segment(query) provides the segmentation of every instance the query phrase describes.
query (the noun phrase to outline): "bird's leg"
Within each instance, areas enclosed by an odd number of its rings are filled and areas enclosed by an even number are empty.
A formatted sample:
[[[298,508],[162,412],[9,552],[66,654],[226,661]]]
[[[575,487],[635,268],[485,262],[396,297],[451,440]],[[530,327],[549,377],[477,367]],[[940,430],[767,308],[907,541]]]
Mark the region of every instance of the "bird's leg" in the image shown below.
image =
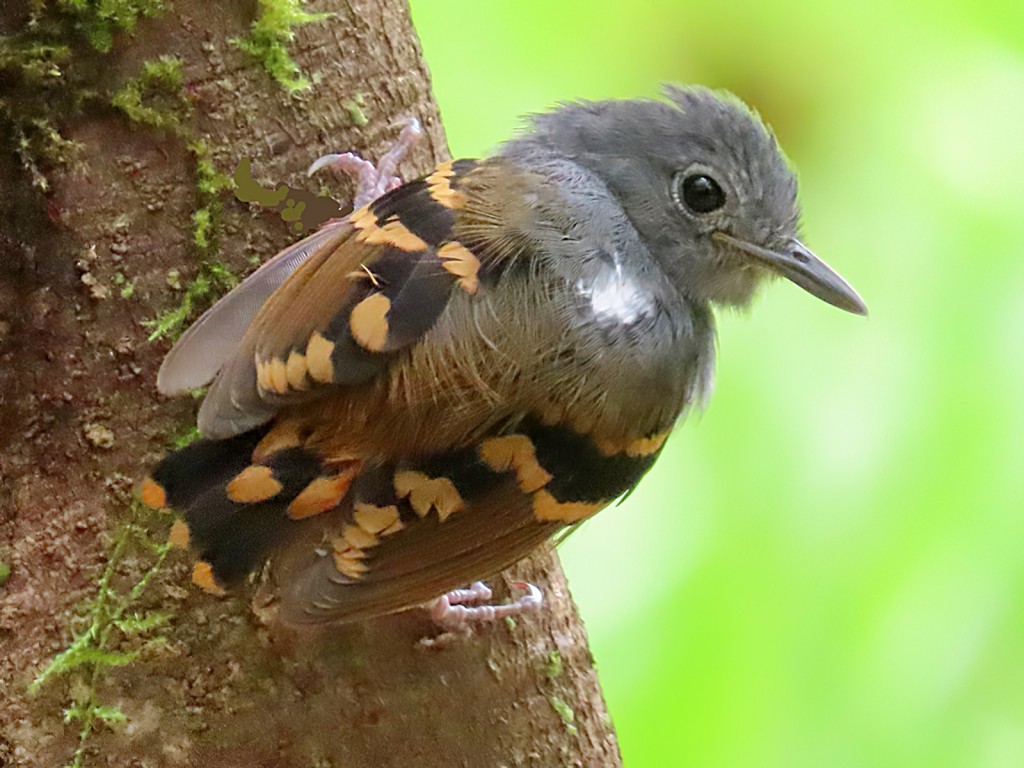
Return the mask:
[[[397,174],[398,165],[410,147],[414,145],[424,134],[419,121],[415,118],[410,118],[404,124],[397,141],[380,160],[376,166],[353,152],[328,154],[320,157],[311,164],[307,172],[308,177],[327,166],[348,175],[355,180],[357,187],[353,200],[353,208],[357,210],[376,199],[386,192],[396,188],[402,184],[402,180]]]
[[[540,608],[543,602],[543,597],[539,588],[532,584],[524,582],[512,582],[513,587],[525,591],[523,595],[513,602],[499,605],[481,604],[491,599],[493,594],[491,589],[481,581],[476,581],[469,588],[450,591],[427,604],[432,620],[447,632],[451,633],[468,631],[472,624],[495,621]]]

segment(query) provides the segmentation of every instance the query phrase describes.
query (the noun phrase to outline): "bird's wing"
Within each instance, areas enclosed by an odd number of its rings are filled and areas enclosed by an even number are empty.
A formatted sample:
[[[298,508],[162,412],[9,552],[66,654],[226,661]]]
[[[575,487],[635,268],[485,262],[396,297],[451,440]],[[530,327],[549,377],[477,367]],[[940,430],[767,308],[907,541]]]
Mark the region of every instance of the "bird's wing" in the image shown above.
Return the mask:
[[[472,161],[441,164],[430,176],[410,182],[282,252],[220,301],[190,329],[168,355],[159,375],[160,390],[171,393],[201,385],[217,374],[198,416],[202,433],[219,439],[247,431],[271,419],[282,407],[318,397],[330,388],[341,398],[340,386],[352,391],[380,376],[403,350],[415,344],[437,321],[454,291],[476,292],[480,260],[452,235],[459,207],[466,202],[458,183],[477,165]]]
[[[207,311],[183,334],[163,361],[157,379],[158,390],[165,395],[178,395],[209,384],[235,351],[253,319],[270,296],[307,260],[315,254],[332,251],[351,234],[351,229],[346,220],[338,220],[329,223],[311,235],[293,244],[262,265],[239,285]]]
[[[564,428],[530,422],[521,423],[513,432],[490,436],[473,445],[422,459],[411,457],[398,463],[368,468],[355,480],[345,504],[333,512],[317,546],[293,547],[285,557],[282,617],[295,624],[356,620],[421,604],[453,588],[493,575],[520,559],[560,529],[586,519],[634,486],[655,461],[662,444],[656,440],[613,455],[603,450],[588,437]]]

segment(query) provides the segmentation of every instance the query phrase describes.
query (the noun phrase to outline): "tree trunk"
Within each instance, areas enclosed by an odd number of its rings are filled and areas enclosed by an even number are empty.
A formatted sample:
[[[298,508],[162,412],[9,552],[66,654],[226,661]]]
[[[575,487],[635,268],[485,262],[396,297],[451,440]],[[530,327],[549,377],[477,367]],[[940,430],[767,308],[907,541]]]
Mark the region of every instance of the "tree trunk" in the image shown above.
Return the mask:
[[[296,237],[273,211],[253,209],[209,188],[209,162],[228,175],[247,156],[260,183],[312,188],[301,172],[319,154],[353,148],[374,159],[397,136],[396,119],[419,116],[427,136],[402,166],[408,178],[448,155],[426,70],[404,0],[323,0],[307,10],[334,12],[334,18],[296,26],[289,53],[315,86],[292,96],[230,38],[246,38],[259,9],[255,0],[221,3],[181,0],[126,32],[84,12],[43,11],[48,21],[28,29],[30,9],[42,5],[23,0],[0,11],[0,33],[22,42],[64,25],[72,50],[54,84],[0,59],[0,141],[0,577],[11,566],[0,595],[0,765],[55,766],[79,758],[84,765],[283,766],[409,766],[618,765],[619,758],[582,629],[554,554],[545,550],[496,580],[498,591],[512,579],[536,582],[547,597],[543,611],[431,650],[417,644],[434,630],[421,612],[412,612],[350,627],[286,634],[263,621],[267,586],[219,601],[188,586],[189,556],[161,548],[171,521],[132,502],[135,483],[194,419],[195,402],[161,399],[155,392],[155,373],[169,342],[148,342],[144,322],[178,305],[204,260],[242,271]],[[158,82],[142,100],[161,114],[184,116],[170,122],[111,105],[111,98],[161,56],[181,57],[184,84]],[[192,215],[199,208],[213,213],[219,250],[195,244]],[[53,144],[40,114],[80,147],[53,163]],[[31,681],[46,671],[47,678],[29,694]],[[267,0],[264,5],[286,8],[288,0]],[[53,658],[77,641],[75,654]]]

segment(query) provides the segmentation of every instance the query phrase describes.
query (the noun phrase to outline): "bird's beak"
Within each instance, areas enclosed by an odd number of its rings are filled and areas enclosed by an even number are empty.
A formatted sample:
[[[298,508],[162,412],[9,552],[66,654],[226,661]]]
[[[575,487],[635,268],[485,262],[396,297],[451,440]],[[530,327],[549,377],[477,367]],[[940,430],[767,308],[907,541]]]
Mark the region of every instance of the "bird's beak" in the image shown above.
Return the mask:
[[[737,249],[752,257],[768,268],[793,282],[818,298],[841,309],[860,315],[868,315],[866,305],[854,289],[836,272],[798,240],[793,237],[784,249],[779,251],[770,250],[722,232],[714,232],[711,238]]]

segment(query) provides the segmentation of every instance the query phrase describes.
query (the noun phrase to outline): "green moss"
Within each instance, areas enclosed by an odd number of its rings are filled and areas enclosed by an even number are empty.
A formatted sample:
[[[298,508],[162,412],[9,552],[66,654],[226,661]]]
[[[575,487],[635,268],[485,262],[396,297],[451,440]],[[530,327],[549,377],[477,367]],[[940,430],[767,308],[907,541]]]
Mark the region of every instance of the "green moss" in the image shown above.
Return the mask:
[[[0,586],[3,586],[7,581],[10,575],[11,570],[9,565],[4,561],[0,559]]]
[[[161,567],[169,551],[170,544],[158,544],[150,538],[145,526],[127,523],[116,532],[106,563],[98,579],[96,593],[81,607],[86,623],[84,630],[38,674],[29,687],[29,693],[34,694],[51,680],[60,677],[73,677],[82,684],[69,686],[75,698],[64,711],[65,722],[79,722],[79,745],[69,765],[80,768],[89,738],[98,725],[124,722],[127,718],[119,708],[102,703],[98,698],[97,688],[110,669],[133,663],[143,652],[166,646],[168,641],[165,636],[153,633],[167,623],[168,614],[138,610],[140,600]],[[122,592],[114,583],[130,552],[133,556],[148,552],[153,561],[133,585]],[[150,634],[138,649],[127,651],[117,649],[123,641]],[[143,514],[136,503],[135,515]]]
[[[193,231],[193,242],[196,248],[207,260],[201,263],[197,275],[187,287],[178,306],[145,325],[151,329],[150,340],[166,337],[175,338],[185,329],[187,323],[200,311],[212,304],[215,299],[238,283],[238,278],[229,268],[214,259],[220,248],[218,234],[223,205],[220,193],[233,187],[232,179],[219,171],[210,159],[208,146],[203,141],[194,141],[188,146],[195,160],[197,207],[192,213]]]
[[[346,109],[353,124],[358,127],[362,127],[368,124],[369,121],[364,111],[365,103],[365,99],[363,93],[357,93],[353,99],[342,102],[342,106]]]
[[[29,36],[0,37],[0,80],[5,81],[4,96],[0,97],[0,128],[3,140],[13,151],[32,180],[33,186],[44,192],[50,187],[41,167],[48,164],[56,165],[68,162],[81,147],[62,136],[52,116],[63,113],[78,106],[66,76],[66,65],[72,54],[71,47],[62,43],[39,40]]]
[[[233,180],[218,170],[210,159],[208,146],[202,140],[190,143],[190,150],[195,158],[196,166],[196,184],[198,196],[198,208],[192,213],[193,227],[193,241],[198,250],[205,255],[212,255],[217,251],[218,245],[216,234],[219,229],[219,223],[223,205],[220,195],[222,191],[233,188]]]
[[[193,212],[192,217],[194,227],[193,232],[194,243],[200,250],[205,251],[210,249],[212,224],[213,215],[209,208],[204,207]]]
[[[133,33],[139,19],[159,16],[164,10],[164,0],[57,0],[56,6],[62,10],[72,19],[75,26],[89,41],[96,50],[105,53],[112,49],[116,32]]]
[[[553,680],[561,676],[563,669],[562,660],[560,654],[556,649],[548,654],[547,673],[548,678]]]
[[[142,324],[150,330],[149,341],[164,338],[176,339],[191,319],[200,311],[212,304],[215,299],[238,283],[238,278],[230,269],[214,259],[220,247],[217,236],[223,205],[220,193],[233,187],[232,179],[219,171],[210,159],[208,146],[203,141],[193,141],[188,145],[195,162],[197,206],[192,214],[193,242],[198,252],[206,258],[199,266],[196,276],[183,291],[179,270],[173,269],[168,273],[167,282],[172,289],[183,292],[179,305]],[[135,288],[130,286],[128,296]]]
[[[565,725],[567,730],[570,734],[575,735],[578,731],[575,721],[575,714],[573,708],[558,696],[552,695],[548,697],[549,702],[556,713]]]
[[[165,338],[176,339],[184,330],[188,322],[201,310],[211,305],[214,299],[237,284],[239,279],[232,271],[222,264],[209,261],[201,264],[195,277],[184,290],[180,303],[175,307],[150,321],[143,321],[143,325],[150,330],[149,341]]]
[[[161,57],[158,59],[144,62],[142,72],[139,76],[130,80],[112,96],[111,103],[134,122],[181,136],[188,132],[186,122],[191,115],[191,105],[183,90],[183,78],[182,59],[175,57]]]
[[[135,285],[134,281],[129,281],[123,273],[119,272],[114,274],[112,281],[115,287],[119,289],[119,294],[122,299],[127,299],[134,295]]]
[[[173,446],[176,451],[185,447],[201,437],[201,433],[196,425],[189,425],[182,434],[176,437],[173,441]]]
[[[209,158],[209,148],[204,142],[195,142],[189,146],[197,161],[196,167],[197,187],[201,194],[208,195],[216,195],[225,190],[233,187],[233,182],[231,178],[217,169]]]
[[[308,13],[301,9],[305,0],[259,0],[259,13],[251,26],[250,37],[242,39],[231,39],[231,43],[258,60],[269,75],[290,94],[310,88],[310,83],[288,53],[288,45],[295,39],[295,26],[324,20],[334,15],[329,13]]]
[[[25,38],[0,36],[0,70],[17,71],[26,82],[43,85],[63,77],[65,65],[72,55],[72,49],[66,44]]]
[[[44,170],[47,165],[64,165],[74,159],[80,146],[62,136],[60,123],[69,116],[76,114],[85,100],[95,97],[93,69],[86,64],[92,49],[105,53],[112,50],[117,32],[133,33],[139,19],[156,16],[164,10],[164,0],[33,0],[30,20],[19,33],[0,37],[0,81],[4,85],[0,103],[0,142],[14,152],[37,189],[44,192],[50,188]],[[82,57],[83,66],[71,67],[70,62],[77,57]]]

